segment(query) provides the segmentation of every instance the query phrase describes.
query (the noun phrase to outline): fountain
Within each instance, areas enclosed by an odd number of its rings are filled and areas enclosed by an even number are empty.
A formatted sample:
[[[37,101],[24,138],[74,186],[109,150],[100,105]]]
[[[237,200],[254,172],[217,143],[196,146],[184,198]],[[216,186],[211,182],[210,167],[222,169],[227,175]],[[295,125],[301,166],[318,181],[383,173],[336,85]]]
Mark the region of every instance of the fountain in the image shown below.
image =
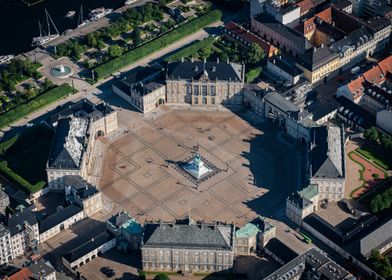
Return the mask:
[[[73,69],[69,66],[61,64],[51,69],[51,75],[57,78],[58,78],[62,79],[67,78],[73,74]]]

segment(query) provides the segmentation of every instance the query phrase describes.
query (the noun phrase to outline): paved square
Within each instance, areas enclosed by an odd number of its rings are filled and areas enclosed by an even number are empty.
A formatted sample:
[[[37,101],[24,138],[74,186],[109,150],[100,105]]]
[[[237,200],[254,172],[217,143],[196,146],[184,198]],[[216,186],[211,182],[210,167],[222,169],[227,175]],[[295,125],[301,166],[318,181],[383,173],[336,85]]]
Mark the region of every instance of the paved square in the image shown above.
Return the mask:
[[[282,207],[288,194],[294,191],[296,183],[301,179],[296,167],[303,162],[300,144],[290,147],[279,140],[282,132],[272,124],[258,120],[257,125],[253,126],[245,119],[229,111],[204,111],[172,109],[165,107],[156,114],[143,116],[138,113],[125,110],[119,111],[120,125],[128,130],[125,135],[107,144],[104,167],[99,184],[108,200],[113,203],[113,212],[127,210],[141,221],[148,219],[171,221],[185,217],[190,212],[193,218],[208,221],[218,220],[243,224],[256,215],[259,214],[271,217]],[[221,170],[206,180],[197,185],[177,171],[176,163],[192,156],[198,144],[201,156]],[[254,116],[249,121],[253,121],[258,119]]]

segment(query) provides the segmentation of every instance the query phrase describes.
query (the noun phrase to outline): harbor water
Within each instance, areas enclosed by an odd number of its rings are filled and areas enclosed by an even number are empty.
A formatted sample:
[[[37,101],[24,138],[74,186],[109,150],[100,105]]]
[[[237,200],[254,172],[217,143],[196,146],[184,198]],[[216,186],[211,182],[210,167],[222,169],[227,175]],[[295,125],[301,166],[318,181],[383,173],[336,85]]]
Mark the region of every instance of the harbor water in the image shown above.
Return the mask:
[[[31,50],[31,46],[32,38],[39,35],[38,21],[40,21],[46,32],[47,28],[45,14],[45,8],[46,8],[60,33],[68,29],[73,29],[77,26],[81,3],[83,6],[84,18],[86,19],[90,10],[98,7],[102,7],[116,9],[124,5],[125,0],[44,0],[34,5],[28,6],[21,0],[0,0],[0,55],[6,55],[11,54],[16,55]],[[72,17],[66,17],[67,12],[74,10],[77,13]],[[54,32],[52,27],[50,28]]]

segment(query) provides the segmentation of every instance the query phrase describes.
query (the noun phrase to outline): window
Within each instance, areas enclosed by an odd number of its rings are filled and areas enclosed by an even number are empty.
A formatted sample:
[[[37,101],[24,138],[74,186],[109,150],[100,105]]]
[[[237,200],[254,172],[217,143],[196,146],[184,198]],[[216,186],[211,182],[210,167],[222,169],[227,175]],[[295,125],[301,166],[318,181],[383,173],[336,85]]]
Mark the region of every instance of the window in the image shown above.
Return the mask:
[[[190,86],[186,86],[186,94],[191,94],[192,92],[192,87],[189,85]]]
[[[213,96],[211,99],[211,104],[215,104],[215,98]]]
[[[199,86],[198,85],[194,85],[194,95],[199,95]]]
[[[207,95],[207,85],[203,85],[202,88],[202,95],[205,96]]]
[[[207,99],[208,98],[204,97],[202,99],[202,104],[207,104]]]
[[[215,96],[216,94],[216,86],[215,85],[211,85],[210,88],[210,90],[211,96]]]
[[[194,104],[198,104],[198,98],[197,95],[194,99]]]

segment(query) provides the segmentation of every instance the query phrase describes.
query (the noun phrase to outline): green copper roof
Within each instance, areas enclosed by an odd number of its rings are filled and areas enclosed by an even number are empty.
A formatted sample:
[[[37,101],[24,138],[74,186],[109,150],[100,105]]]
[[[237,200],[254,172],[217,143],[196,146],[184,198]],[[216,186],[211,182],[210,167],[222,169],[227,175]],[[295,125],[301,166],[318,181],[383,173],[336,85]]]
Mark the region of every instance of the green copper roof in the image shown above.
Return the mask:
[[[257,233],[261,231],[256,225],[252,223],[248,223],[243,227],[241,228],[236,231],[236,237],[249,237],[257,235]]]
[[[133,218],[125,222],[121,227],[123,228],[128,232],[132,234],[137,234],[142,233],[142,228],[140,224],[134,219]]]
[[[309,200],[318,195],[318,185],[316,184],[310,184],[309,186],[303,189],[299,192],[300,196]]]

